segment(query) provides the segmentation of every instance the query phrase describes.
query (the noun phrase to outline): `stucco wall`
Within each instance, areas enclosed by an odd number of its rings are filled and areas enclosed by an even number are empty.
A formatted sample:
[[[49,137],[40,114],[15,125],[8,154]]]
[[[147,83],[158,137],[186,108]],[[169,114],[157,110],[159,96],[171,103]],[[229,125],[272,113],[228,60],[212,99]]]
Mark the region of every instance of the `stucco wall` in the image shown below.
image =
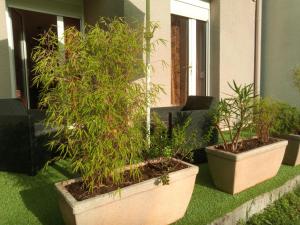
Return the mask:
[[[155,0],[151,0],[151,21],[158,23],[159,27],[154,36],[153,41],[160,39],[164,39],[166,41],[166,45],[160,44],[153,53],[151,57],[151,64],[153,68],[151,75],[151,82],[158,84],[162,87],[165,93],[162,92],[159,94],[156,106],[171,106],[171,45],[171,24],[170,5],[170,1]],[[145,0],[125,0],[124,15],[125,17],[138,19],[141,23],[144,18],[145,18],[146,2]],[[167,65],[167,67],[163,66],[162,61],[164,61]]]
[[[219,0],[215,3],[219,4],[220,16],[219,20],[220,26],[212,25],[219,28],[219,61],[220,97],[224,97],[224,93],[231,93],[227,83],[234,80],[239,84],[248,84],[254,82],[254,57],[255,35],[255,3],[251,0]],[[212,59],[212,66],[218,66],[214,64],[214,59]],[[214,51],[218,51],[216,48]]]
[[[219,98],[220,88],[220,34],[220,0],[212,0],[210,6],[210,57],[210,95]]]
[[[268,1],[263,1],[263,16],[262,39],[262,70],[261,91],[264,96],[269,96],[296,106],[300,107],[300,94],[293,85],[292,78],[293,70],[298,66],[300,66],[300,21],[299,17],[300,7],[300,0],[270,0]]]
[[[120,17],[124,16],[124,0],[84,0],[84,10],[85,22],[89,24],[94,24],[96,23],[100,16],[107,17]]]
[[[0,98],[10,98],[12,95],[11,87],[11,83],[9,55],[8,39],[6,21],[5,13],[6,7],[5,2],[6,1],[2,0],[0,2]]]

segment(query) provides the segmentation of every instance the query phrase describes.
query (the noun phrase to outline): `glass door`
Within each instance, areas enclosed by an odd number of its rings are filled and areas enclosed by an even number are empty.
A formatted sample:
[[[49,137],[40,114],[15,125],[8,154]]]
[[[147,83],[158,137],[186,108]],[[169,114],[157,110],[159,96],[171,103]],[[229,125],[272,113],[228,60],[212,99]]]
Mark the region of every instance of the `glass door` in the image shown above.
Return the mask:
[[[207,58],[206,51],[206,22],[194,19],[176,15],[171,15],[171,49],[172,69],[171,67],[172,75],[172,95],[171,93],[172,104],[179,105],[184,105],[188,96],[206,96],[206,63],[207,65],[206,58]]]
[[[36,109],[38,106],[40,89],[37,86],[33,85],[33,79],[35,75],[32,71],[34,67],[34,64],[31,58],[32,51],[38,43],[36,39],[42,34],[48,31],[52,27],[56,27],[52,30],[57,33],[60,44],[64,45],[64,30],[70,27],[75,27],[80,31],[80,19],[65,17],[42,13],[19,9],[14,8],[10,8],[10,12],[12,23],[14,42],[14,55],[15,59],[16,81],[16,97],[19,98],[28,109]]]

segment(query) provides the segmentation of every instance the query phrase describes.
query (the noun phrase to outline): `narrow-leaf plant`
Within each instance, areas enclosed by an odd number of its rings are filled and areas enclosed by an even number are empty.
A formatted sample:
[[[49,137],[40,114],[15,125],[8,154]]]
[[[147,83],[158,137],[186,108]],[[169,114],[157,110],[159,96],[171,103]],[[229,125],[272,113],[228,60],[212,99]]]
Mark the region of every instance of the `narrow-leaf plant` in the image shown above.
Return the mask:
[[[235,81],[233,81],[232,84],[228,83],[229,86],[233,93],[234,94],[228,94],[226,98],[221,99],[216,106],[213,113],[213,125],[218,131],[222,140],[223,144],[222,143],[224,151],[237,152],[242,145],[241,138],[242,132],[247,130],[253,126],[253,111],[255,104],[255,98],[254,93],[253,84],[243,85],[237,85]]]
[[[141,160],[142,150],[147,146],[145,130],[146,108],[148,103],[154,99],[155,94],[159,88],[152,86],[151,94],[147,95],[144,81],[145,67],[143,56],[145,49],[143,42],[144,27],[140,26],[130,26],[122,19],[117,19],[108,20],[102,19],[94,26],[88,26],[83,33],[78,31],[74,28],[70,28],[65,31],[65,44],[61,50],[56,33],[51,30],[39,38],[39,44],[34,50],[32,57],[35,64],[34,71],[36,75],[34,83],[42,89],[40,107],[46,110],[46,117],[45,124],[55,130],[55,136],[49,144],[52,149],[60,152],[59,158],[66,158],[70,160],[73,172],[81,174],[84,186],[91,192],[105,183],[109,183],[119,186],[124,180],[124,167],[129,165],[131,178],[139,179],[140,173],[138,168],[132,165]]]

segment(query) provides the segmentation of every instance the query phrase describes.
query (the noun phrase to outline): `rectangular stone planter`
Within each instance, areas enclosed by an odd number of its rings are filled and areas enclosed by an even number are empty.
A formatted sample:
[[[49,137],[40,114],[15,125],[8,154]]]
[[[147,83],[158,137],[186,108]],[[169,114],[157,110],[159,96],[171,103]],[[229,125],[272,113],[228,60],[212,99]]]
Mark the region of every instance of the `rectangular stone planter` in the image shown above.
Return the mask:
[[[157,184],[157,178],[150,179],[121,189],[119,193],[113,192],[104,194],[88,199],[81,201],[77,201],[67,190],[65,186],[71,183],[78,181],[78,179],[73,179],[55,184],[59,194],[59,204],[64,220],[67,225],[151,225],[163,225],[173,223],[184,216],[192,194],[198,169],[198,167],[181,161],[179,161],[189,167],[169,174],[170,181],[168,185]]]
[[[296,166],[300,164],[300,135],[288,134],[290,135],[284,135],[280,137],[289,141],[288,142],[288,143],[284,157],[283,162],[285,164],[293,166]]]
[[[286,147],[288,142],[285,140],[281,140],[278,142],[241,153],[236,154],[219,150],[212,146],[206,148],[209,167],[214,183],[218,189],[231,194],[235,194],[273,177],[277,174],[283,159]]]

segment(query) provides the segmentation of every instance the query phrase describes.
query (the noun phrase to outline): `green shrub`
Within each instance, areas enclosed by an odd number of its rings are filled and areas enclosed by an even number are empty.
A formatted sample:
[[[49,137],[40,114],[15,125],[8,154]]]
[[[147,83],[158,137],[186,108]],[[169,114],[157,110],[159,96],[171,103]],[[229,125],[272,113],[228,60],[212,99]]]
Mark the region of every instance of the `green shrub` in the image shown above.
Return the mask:
[[[135,179],[139,179],[139,170],[131,166],[141,160],[142,150],[146,148],[147,142],[145,136],[145,117],[147,103],[153,100],[158,88],[153,86],[150,98],[146,93],[145,83],[141,80],[138,82],[134,81],[144,76],[146,67],[142,56],[145,49],[143,45],[143,26],[130,26],[121,19],[106,20],[102,19],[94,26],[88,26],[83,34],[74,28],[66,29],[65,34],[65,44],[62,50],[59,45],[56,34],[51,30],[40,37],[38,46],[34,49],[33,60],[35,64],[34,72],[37,74],[34,83],[42,88],[40,107],[47,110],[45,124],[49,127],[56,128],[55,137],[49,144],[52,149],[57,146],[60,153],[60,158],[69,158],[73,172],[79,172],[82,176],[84,184],[91,192],[98,186],[107,181],[112,181],[116,186],[123,182],[123,166],[130,165],[130,175]]]
[[[300,114],[299,110],[295,107],[293,107],[285,103],[279,102],[277,106],[278,113],[272,127],[272,133],[276,135],[280,135],[289,134],[291,133],[298,134],[300,130]]]
[[[198,141],[196,131],[190,131],[189,128],[192,122],[191,118],[188,114],[184,113],[178,113],[173,128],[172,126],[171,134],[167,126],[160,118],[157,114],[154,114],[152,119],[153,121],[153,127],[150,138],[151,140],[150,150],[145,153],[146,158],[152,158],[163,157],[170,158],[172,157],[191,161],[193,154],[193,150],[200,146],[200,141]]]
[[[296,69],[294,72],[293,79],[295,87],[297,88],[300,93],[300,68]]]
[[[254,123],[254,128],[256,132],[256,135],[258,139],[261,143],[267,143],[269,142],[270,134],[273,130],[279,114],[280,113],[279,111],[278,102],[268,98],[262,99],[264,98],[258,98],[255,105],[253,121]]]
[[[232,84],[228,84],[232,91],[233,91],[233,95],[228,95],[228,97],[220,100],[214,109],[212,113],[213,121],[213,125],[218,131],[222,140],[223,144],[223,150],[228,151],[235,152],[239,150],[240,146],[241,137],[241,133],[245,132],[253,127],[253,111],[255,104],[255,100],[254,93],[253,84],[243,85],[237,85],[234,80]]]

